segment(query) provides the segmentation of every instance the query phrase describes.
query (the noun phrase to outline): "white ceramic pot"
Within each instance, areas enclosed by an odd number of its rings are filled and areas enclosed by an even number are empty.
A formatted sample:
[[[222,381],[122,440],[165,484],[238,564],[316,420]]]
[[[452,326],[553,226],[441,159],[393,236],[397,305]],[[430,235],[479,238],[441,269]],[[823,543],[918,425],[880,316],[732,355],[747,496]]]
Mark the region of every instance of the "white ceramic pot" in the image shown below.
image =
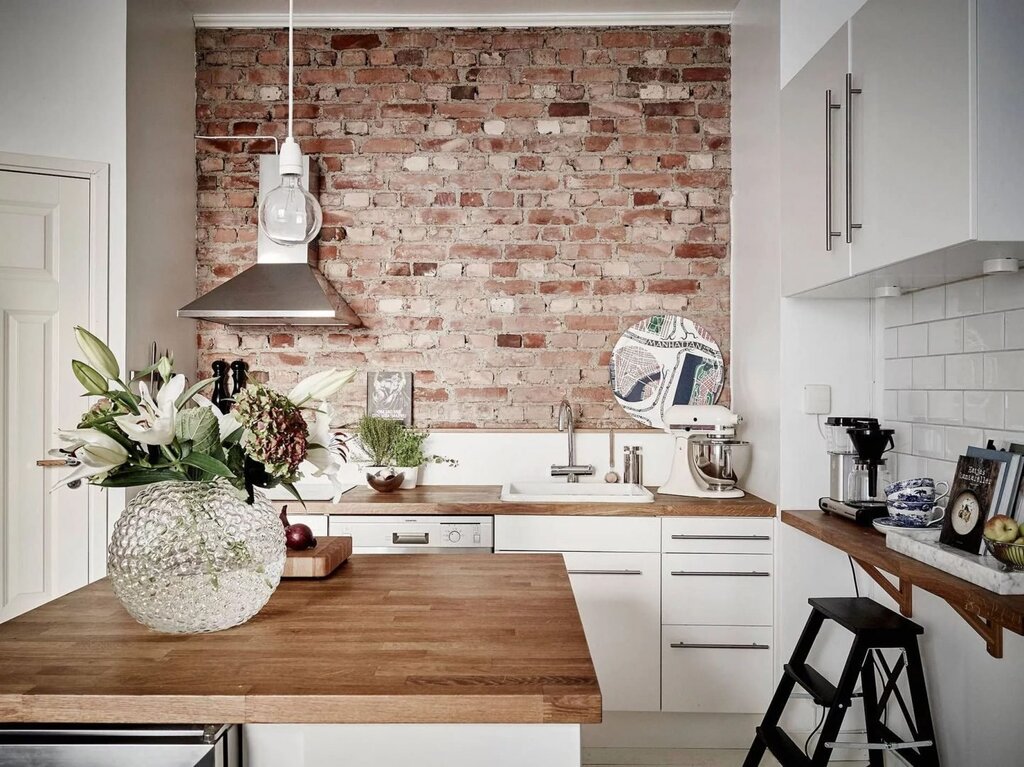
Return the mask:
[[[403,472],[404,476],[400,489],[412,489],[416,487],[419,479],[420,467],[399,467],[397,470]]]

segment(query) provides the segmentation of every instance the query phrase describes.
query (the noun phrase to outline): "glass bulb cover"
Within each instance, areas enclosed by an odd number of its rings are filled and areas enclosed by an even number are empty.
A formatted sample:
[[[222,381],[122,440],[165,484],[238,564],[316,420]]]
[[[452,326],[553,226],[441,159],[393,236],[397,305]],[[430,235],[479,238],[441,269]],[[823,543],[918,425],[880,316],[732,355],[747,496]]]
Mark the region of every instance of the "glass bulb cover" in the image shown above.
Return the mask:
[[[260,225],[267,237],[276,243],[283,245],[307,244],[319,233],[322,223],[322,210],[317,200],[301,186],[298,175],[287,174],[282,176],[282,183],[266,195],[259,208],[259,219]]]

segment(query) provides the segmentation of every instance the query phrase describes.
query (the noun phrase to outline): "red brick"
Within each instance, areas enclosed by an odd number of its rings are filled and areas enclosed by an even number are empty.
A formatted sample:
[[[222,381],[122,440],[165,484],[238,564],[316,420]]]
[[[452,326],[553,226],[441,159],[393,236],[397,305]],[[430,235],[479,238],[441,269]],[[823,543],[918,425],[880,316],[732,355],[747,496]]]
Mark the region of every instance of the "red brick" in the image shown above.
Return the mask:
[[[700,281],[691,279],[665,279],[661,280],[650,280],[647,284],[647,291],[656,294],[691,294],[697,291],[700,287]]]
[[[722,259],[726,257],[727,253],[725,244],[699,243],[682,243],[675,246],[674,254],[677,258],[692,259],[713,258]]]
[[[382,43],[380,34],[337,34],[332,36],[331,41],[331,47],[335,50],[362,49],[369,49],[381,47]]]
[[[590,105],[586,102],[561,103],[555,102],[548,105],[548,114],[552,117],[569,117],[586,116],[590,114]]]

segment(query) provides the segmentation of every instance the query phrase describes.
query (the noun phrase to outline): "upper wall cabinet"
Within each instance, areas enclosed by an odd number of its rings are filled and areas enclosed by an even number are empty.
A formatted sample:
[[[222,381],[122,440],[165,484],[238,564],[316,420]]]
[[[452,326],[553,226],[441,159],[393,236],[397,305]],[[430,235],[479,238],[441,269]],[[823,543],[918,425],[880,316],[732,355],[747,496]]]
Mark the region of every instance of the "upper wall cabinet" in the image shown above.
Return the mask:
[[[840,296],[871,295],[872,286],[888,283],[916,289],[980,273],[981,259],[998,255],[1020,255],[1024,238],[1023,193],[1019,180],[1024,174],[1024,57],[1024,4],[1018,0],[870,0],[810,63],[782,90],[783,166],[783,293]],[[812,141],[824,121],[824,87],[831,88],[837,105],[832,108],[831,191],[826,195],[822,140]],[[831,211],[831,251],[824,252],[824,217]],[[845,41],[848,61],[840,77],[833,71]],[[807,107],[816,87],[821,106],[816,115]]]

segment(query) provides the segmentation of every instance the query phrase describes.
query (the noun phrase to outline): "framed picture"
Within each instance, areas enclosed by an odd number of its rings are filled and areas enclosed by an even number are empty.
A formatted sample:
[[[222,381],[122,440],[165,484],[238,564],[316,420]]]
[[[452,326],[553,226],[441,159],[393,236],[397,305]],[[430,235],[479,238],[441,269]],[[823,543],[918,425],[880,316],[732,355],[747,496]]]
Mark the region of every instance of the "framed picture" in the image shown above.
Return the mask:
[[[407,426],[411,426],[413,417],[413,372],[370,372],[367,379],[367,415],[401,421]]]

